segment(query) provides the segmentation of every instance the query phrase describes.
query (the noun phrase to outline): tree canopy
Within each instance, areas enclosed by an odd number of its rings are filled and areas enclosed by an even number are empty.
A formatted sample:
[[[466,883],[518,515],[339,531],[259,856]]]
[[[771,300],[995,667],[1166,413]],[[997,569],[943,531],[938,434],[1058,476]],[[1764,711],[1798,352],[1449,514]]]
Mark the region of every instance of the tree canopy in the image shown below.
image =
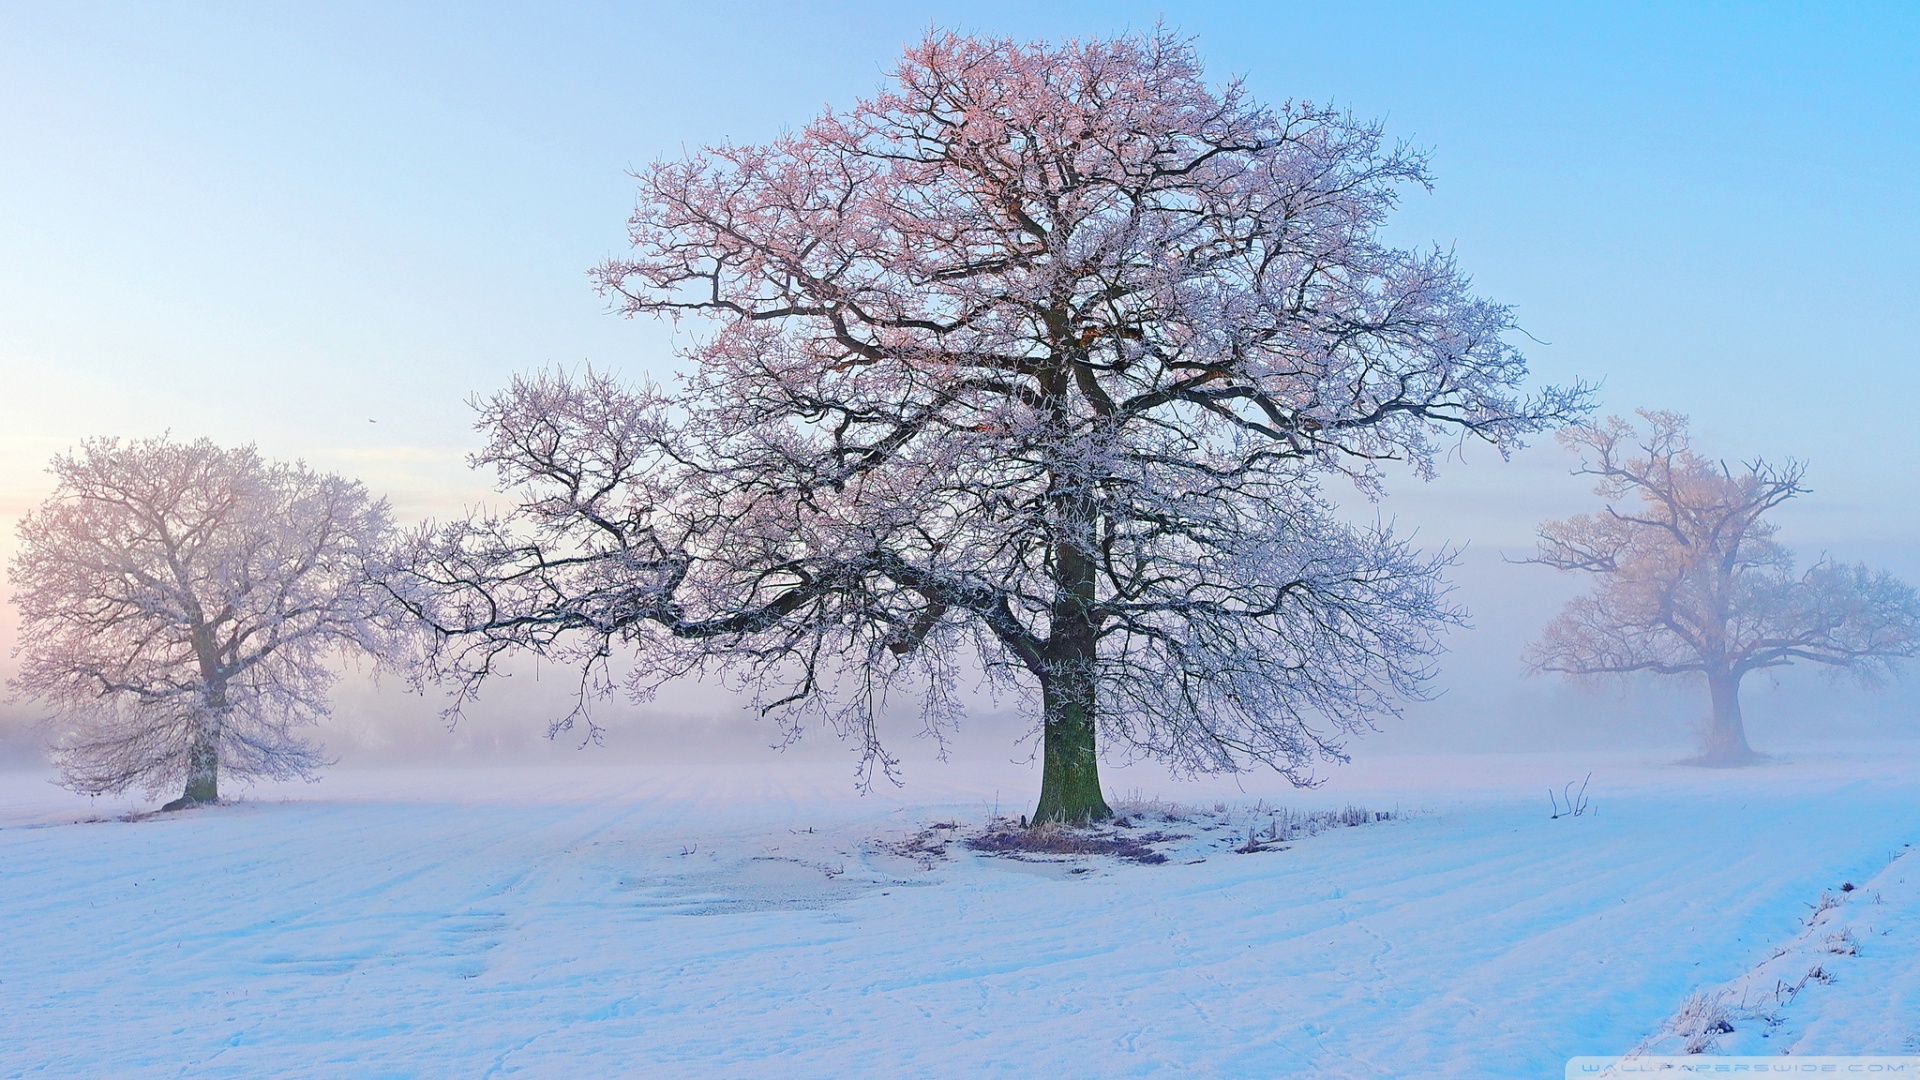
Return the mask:
[[[372,500],[359,484],[294,465],[264,462],[253,449],[158,440],[95,439],[52,462],[56,491],[19,523],[20,548],[8,569],[23,623],[15,688],[51,707],[64,732],[54,756],[68,786],[85,793],[117,792],[138,784],[150,791],[185,782],[184,803],[216,800],[218,773],[279,778],[310,775],[326,758],[298,729],[327,715],[332,659],[345,652],[388,664],[405,661],[417,630],[381,585],[396,542],[385,502]]]
[[[1731,765],[1751,758],[1738,701],[1739,682],[1751,672],[1805,660],[1873,682],[1920,649],[1920,596],[1885,571],[1823,558],[1799,573],[1792,552],[1778,543],[1767,513],[1805,491],[1803,464],[1772,465],[1757,459],[1736,469],[1702,456],[1692,446],[1686,417],[1671,412],[1640,410],[1641,427],[1619,417],[1568,429],[1559,438],[1583,457],[1577,474],[1597,477],[1595,492],[1611,501],[1602,512],[1542,524],[1536,563],[1597,576],[1594,590],[1570,602],[1526,655],[1532,669],[1581,677],[1618,676],[1638,672],[1705,677],[1714,709],[1704,736],[1703,760]]]
[[[525,648],[598,665],[623,643],[646,657],[632,690],[715,666],[735,675],[790,724],[823,716],[887,766],[874,716],[885,694],[916,687],[934,731],[952,719],[955,666],[976,656],[990,674],[1036,695],[1045,766],[1036,820],[1105,816],[1095,765],[1096,737],[1200,771],[1269,764],[1296,780],[1428,677],[1438,631],[1456,619],[1438,575],[1445,556],[1423,556],[1388,530],[1341,524],[1320,484],[1334,474],[1377,492],[1379,461],[1403,460],[1425,474],[1445,440],[1476,436],[1501,448],[1582,410],[1580,387],[1526,396],[1508,308],[1476,296],[1447,252],[1395,249],[1378,235],[1402,188],[1428,183],[1425,158],[1348,113],[1304,102],[1263,107],[1237,82],[1210,88],[1190,44],[1164,33],[1052,44],[934,33],[908,50],[882,93],[764,145],[719,145],[642,170],[629,252],[595,272],[620,311],[695,321],[688,370],[675,386],[627,388],[603,373],[533,375],[481,404],[486,463],[523,499],[514,514],[454,524],[419,549],[418,573],[439,585],[440,663],[472,690],[505,652]]]

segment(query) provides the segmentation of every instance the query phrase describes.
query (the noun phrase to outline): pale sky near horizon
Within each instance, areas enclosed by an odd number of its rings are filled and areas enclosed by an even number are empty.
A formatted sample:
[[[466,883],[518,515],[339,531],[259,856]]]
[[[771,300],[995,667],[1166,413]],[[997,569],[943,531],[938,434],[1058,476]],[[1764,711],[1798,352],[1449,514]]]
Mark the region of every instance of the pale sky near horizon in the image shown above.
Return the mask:
[[[933,25],[1026,38],[1101,35],[1164,22],[1192,36],[1215,76],[1243,75],[1259,98],[1334,100],[1432,153],[1436,190],[1410,193],[1390,230],[1400,243],[1452,246],[1484,294],[1516,305],[1540,380],[1598,379],[1607,412],[1648,405],[1688,412],[1711,451],[1807,459],[1813,492],[1782,517],[1789,544],[1878,560],[1920,579],[1920,518],[1907,412],[1920,387],[1920,348],[1909,328],[1920,280],[1920,6],[1263,4],[275,5],[0,3],[0,554],[11,548],[13,519],[46,493],[46,458],[90,435],[204,435],[361,477],[409,517],[451,514],[486,490],[461,462],[474,443],[465,400],[539,364],[587,362],[637,376],[672,371],[672,338],[662,327],[609,316],[585,271],[621,248],[635,165],[715,140],[759,141],[875,89],[904,44]],[[1549,439],[1511,464],[1471,453],[1430,489],[1402,482],[1382,509],[1433,537],[1495,551],[1523,549],[1534,521],[1580,509],[1589,498]],[[1506,652],[1538,623],[1504,622],[1500,574],[1483,568],[1467,597]],[[0,656],[13,644],[11,615],[0,620]],[[1516,594],[1541,590],[1517,568]]]

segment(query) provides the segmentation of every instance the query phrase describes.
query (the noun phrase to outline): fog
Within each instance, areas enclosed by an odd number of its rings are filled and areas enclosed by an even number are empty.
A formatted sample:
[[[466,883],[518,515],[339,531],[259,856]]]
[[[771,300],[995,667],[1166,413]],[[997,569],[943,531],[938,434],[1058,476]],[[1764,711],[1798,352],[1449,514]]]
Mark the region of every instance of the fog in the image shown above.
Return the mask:
[[[1406,701],[1402,715],[1376,717],[1376,729],[1342,740],[1355,758],[1377,755],[1655,749],[1685,758],[1707,704],[1704,684],[1690,677],[1641,677],[1584,684],[1524,673],[1519,654],[1554,613],[1588,583],[1522,561],[1531,554],[1530,533],[1538,519],[1580,512],[1597,504],[1583,479],[1568,474],[1571,457],[1548,440],[1506,462],[1469,450],[1431,483],[1394,475],[1387,498],[1376,503],[1350,493],[1343,506],[1356,520],[1390,517],[1396,529],[1415,532],[1424,547],[1460,549],[1449,578],[1470,625],[1448,632],[1429,700]],[[857,749],[817,726],[785,745],[779,726],[757,716],[744,697],[716,680],[677,682],[644,704],[618,693],[592,702],[597,742],[583,725],[548,736],[549,723],[569,713],[579,683],[577,670],[525,659],[512,665],[456,723],[443,716],[447,695],[433,685],[416,692],[402,680],[348,664],[334,694],[334,717],[313,733],[345,767],[662,763],[844,766],[849,786],[856,780]],[[1920,678],[1912,671],[1873,691],[1804,665],[1748,677],[1741,693],[1752,741],[1762,753],[1867,741],[1920,739]],[[887,750],[901,761],[897,779],[909,793],[916,781],[960,781],[1033,772],[1035,705],[1018,694],[990,694],[973,679],[962,679],[967,715],[938,742],[925,736],[912,702],[895,701],[882,728]],[[1860,535],[1864,519],[1822,507],[1817,490],[1781,512],[1782,538],[1806,561],[1820,552],[1887,567],[1909,580],[1920,579],[1920,544]],[[12,767],[40,767],[46,735],[30,703],[9,701],[0,712],[0,762]],[[1148,763],[1112,774],[1123,782],[1179,783]],[[10,607],[0,617],[0,639],[10,653],[18,622]],[[420,514],[431,507],[417,495],[400,507]],[[616,662],[617,672],[638,661],[630,654]],[[1318,772],[1333,776],[1341,766],[1327,761]],[[488,495],[477,486],[466,495],[476,503]],[[1110,760],[1124,763],[1125,754],[1109,746]]]
[[[618,247],[632,192],[624,167],[706,141],[763,139],[872,88],[903,42],[932,22],[1027,36],[1108,32],[1159,18],[1156,6],[1020,7],[893,5],[829,19],[818,12],[655,12],[524,18],[499,11],[461,28],[369,8],[327,19],[299,14],[141,13],[104,5],[16,15],[0,50],[0,195],[10,208],[0,251],[0,556],[11,556],[17,517],[47,494],[46,459],[91,435],[205,435],[362,479],[406,521],[454,516],[499,497],[463,461],[475,444],[467,401],[540,364],[588,361],[634,378],[670,376],[684,335],[608,316],[583,272]],[[1411,194],[1388,230],[1396,242],[1452,247],[1486,294],[1518,305],[1537,381],[1601,380],[1603,413],[1648,406],[1691,413],[1702,447],[1732,459],[1797,456],[1811,462],[1810,493],[1780,511],[1781,537],[1806,562],[1823,551],[1920,580],[1913,456],[1902,440],[1920,366],[1900,314],[1917,290],[1913,73],[1890,44],[1912,36],[1837,14],[1815,26],[1754,15],[1736,33],[1710,19],[1668,14],[1219,10],[1170,14],[1220,75],[1244,71],[1257,95],[1331,97],[1436,153],[1437,191]],[[1472,625],[1449,635],[1434,693],[1347,743],[1353,754],[1687,746],[1705,691],[1685,678],[1586,687],[1522,674],[1519,652],[1580,583],[1525,564],[1535,524],[1597,503],[1548,436],[1510,462],[1470,445],[1442,462],[1438,481],[1391,475],[1383,502],[1335,490],[1350,517],[1389,519],[1428,546],[1462,549],[1452,577]],[[600,745],[545,727],[568,709],[571,673],[524,663],[449,730],[439,695],[346,670],[320,737],[344,765],[760,760],[855,761],[827,731],[775,752],[779,734],[721,685],[676,685],[649,703],[599,702]],[[1754,746],[1764,752],[1814,741],[1920,737],[1920,675],[1872,693],[1798,669],[1748,680],[1743,697]],[[907,783],[943,770],[1027,767],[1030,703],[976,694],[941,763],[908,710],[887,725]],[[35,766],[44,736],[31,703],[0,703],[0,757]],[[19,629],[12,608],[0,608],[0,653],[10,653]]]

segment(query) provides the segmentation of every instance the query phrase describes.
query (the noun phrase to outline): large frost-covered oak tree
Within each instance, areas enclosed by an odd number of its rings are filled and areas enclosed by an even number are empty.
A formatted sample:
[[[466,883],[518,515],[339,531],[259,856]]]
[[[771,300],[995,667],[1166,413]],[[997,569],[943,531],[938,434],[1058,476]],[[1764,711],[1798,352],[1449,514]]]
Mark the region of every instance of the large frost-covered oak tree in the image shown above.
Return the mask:
[[[1597,477],[1596,493],[1612,501],[1603,512],[1542,524],[1535,563],[1597,576],[1594,591],[1570,602],[1526,655],[1532,670],[1586,678],[1646,673],[1703,677],[1712,703],[1698,763],[1725,766],[1753,761],[1739,702],[1740,682],[1749,673],[1805,660],[1874,684],[1899,659],[1920,653],[1920,596],[1884,571],[1822,559],[1796,574],[1793,554],[1774,539],[1776,528],[1764,515],[1803,491],[1804,466],[1792,461],[1778,466],[1757,460],[1734,470],[1693,450],[1685,417],[1671,412],[1640,410],[1644,429],[1618,417],[1562,431],[1561,442],[1583,456],[1577,474]]]
[[[490,443],[477,458],[524,498],[514,514],[456,524],[422,547],[418,571],[439,584],[440,663],[472,690],[507,652],[523,648],[582,661],[600,689],[617,643],[641,650],[634,691],[686,673],[722,668],[792,725],[813,713],[860,740],[883,766],[873,719],[886,694],[914,687],[937,733],[953,713],[952,681],[969,656],[1037,698],[1043,772],[1036,821],[1104,818],[1096,739],[1200,771],[1267,763],[1296,781],[1428,676],[1439,629],[1455,619],[1433,558],[1382,529],[1342,525],[1317,485],[1338,472],[1372,490],[1381,459],[1405,459],[1424,472],[1442,440],[1475,436],[1501,447],[1581,409],[1579,389],[1524,400],[1508,308],[1474,297],[1448,254],[1394,249],[1377,235],[1401,188],[1427,182],[1425,160],[1346,113],[1302,103],[1263,108],[1237,83],[1209,89],[1191,46],[1163,33],[1051,45],[935,34],[909,49],[882,93],[762,146],[723,145],[642,170],[629,254],[599,267],[597,281],[625,313],[691,318],[699,331],[678,387],[628,389],[596,372],[527,377],[479,406]]]
[[[48,705],[67,732],[55,747],[55,761],[73,790],[97,793],[183,784],[183,795],[167,808],[217,801],[219,774],[280,778],[307,776],[326,760],[296,729],[325,715],[335,656],[352,653],[389,666],[407,660],[418,631],[407,611],[392,602],[386,584],[396,541],[385,502],[372,500],[359,484],[294,465],[265,463],[252,448],[224,449],[204,440],[184,444],[164,439],[94,440],[52,462],[56,491],[19,523],[20,548],[8,568],[22,622],[15,689]]]

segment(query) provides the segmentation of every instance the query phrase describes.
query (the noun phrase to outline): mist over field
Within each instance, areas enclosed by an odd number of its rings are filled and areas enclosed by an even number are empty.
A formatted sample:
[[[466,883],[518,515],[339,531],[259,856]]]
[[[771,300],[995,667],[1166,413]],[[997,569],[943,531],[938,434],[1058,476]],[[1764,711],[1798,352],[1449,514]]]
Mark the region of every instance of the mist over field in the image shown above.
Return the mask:
[[[1425,545],[1463,548],[1449,575],[1472,626],[1449,633],[1432,700],[1408,702],[1400,719],[1381,718],[1378,731],[1346,741],[1352,755],[1667,748],[1682,758],[1705,710],[1704,691],[1694,680],[1651,677],[1588,686],[1524,674],[1519,654],[1563,603],[1585,586],[1544,568],[1513,563],[1532,554],[1531,530],[1539,520],[1581,511],[1595,501],[1579,478],[1568,475],[1571,457],[1548,441],[1503,464],[1484,451],[1445,466],[1435,482],[1397,476],[1382,503],[1347,493],[1348,512],[1361,521],[1390,514]],[[334,696],[334,716],[317,734],[344,766],[739,761],[845,763],[850,785],[855,757],[828,731],[818,730],[782,750],[778,728],[756,717],[740,695],[714,683],[680,685],[641,705],[618,694],[595,703],[605,739],[593,746],[580,730],[547,738],[547,723],[569,711],[576,682],[570,670],[527,662],[450,730],[439,716],[445,698],[349,667]],[[1755,744],[1773,750],[1920,738],[1920,682],[1909,675],[1873,691],[1801,666],[1753,678],[1742,693]],[[942,762],[909,708],[896,709],[887,730],[888,745],[906,761],[904,795],[920,781],[1030,768],[1034,708],[1016,696],[976,695]],[[1920,578],[1920,542],[1887,534],[1888,508],[1830,503],[1816,470],[1813,494],[1781,509],[1783,540],[1806,557],[1818,552],[1886,567],[1909,580]],[[0,706],[0,759],[17,768],[39,768],[45,761],[33,706],[16,701]],[[406,485],[407,470],[386,465],[399,517],[452,515],[464,505]],[[465,498],[476,503],[492,495],[465,466],[435,462],[434,477],[469,486]],[[0,633],[10,646],[17,617],[0,608]],[[11,551],[11,527],[0,548]]]

